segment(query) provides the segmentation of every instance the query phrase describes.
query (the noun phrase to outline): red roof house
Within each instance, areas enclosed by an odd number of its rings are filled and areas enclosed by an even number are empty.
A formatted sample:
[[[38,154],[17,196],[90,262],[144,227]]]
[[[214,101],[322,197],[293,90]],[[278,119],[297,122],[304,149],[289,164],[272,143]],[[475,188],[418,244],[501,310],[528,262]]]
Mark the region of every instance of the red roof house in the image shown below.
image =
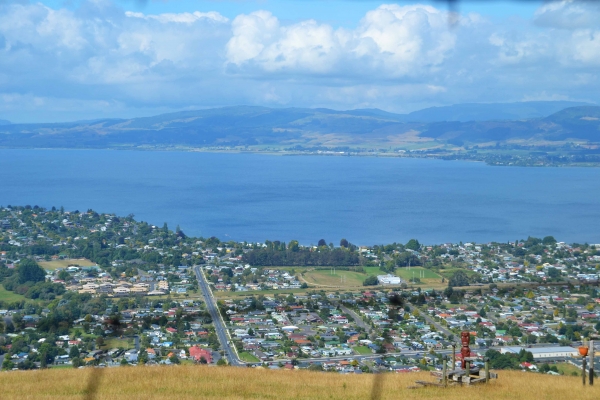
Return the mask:
[[[212,355],[210,351],[206,349],[201,348],[197,346],[193,346],[189,348],[189,353],[190,357],[194,359],[195,361],[199,362],[202,357],[206,360],[206,362],[210,364],[212,361]]]

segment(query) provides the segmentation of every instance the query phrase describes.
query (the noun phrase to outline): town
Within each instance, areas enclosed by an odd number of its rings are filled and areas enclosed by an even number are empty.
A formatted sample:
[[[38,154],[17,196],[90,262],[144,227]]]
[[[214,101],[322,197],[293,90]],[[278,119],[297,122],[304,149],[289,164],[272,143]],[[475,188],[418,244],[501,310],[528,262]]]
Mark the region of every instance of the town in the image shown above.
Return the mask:
[[[503,243],[451,243],[424,245],[413,239],[404,244],[357,246],[342,238],[337,246],[318,237],[313,245],[269,240],[263,243],[223,242],[216,238],[189,237],[181,230],[138,221],[131,215],[124,217],[88,210],[84,212],[34,206],[4,206],[0,208],[0,338],[0,361],[3,371],[44,368],[70,368],[184,364],[228,365],[275,369],[304,369],[356,374],[383,371],[405,372],[441,369],[444,355],[461,362],[457,347],[462,331],[470,332],[473,350],[479,358],[488,357],[494,369],[508,368],[550,374],[575,374],[582,369],[576,346],[600,334],[600,244],[563,243],[550,236]],[[402,305],[389,301],[392,294],[400,296]]]

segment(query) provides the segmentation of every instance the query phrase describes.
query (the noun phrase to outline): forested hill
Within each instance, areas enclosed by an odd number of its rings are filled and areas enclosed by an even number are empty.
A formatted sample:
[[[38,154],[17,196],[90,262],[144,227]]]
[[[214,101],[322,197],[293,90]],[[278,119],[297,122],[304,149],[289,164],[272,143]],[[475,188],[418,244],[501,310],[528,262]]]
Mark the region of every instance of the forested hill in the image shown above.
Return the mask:
[[[546,103],[519,103],[520,105],[490,105],[466,105],[424,110],[409,114],[395,114],[375,109],[340,111],[324,109],[290,108],[283,109],[243,106],[181,112],[134,119],[110,119],[78,122],[43,124],[0,124],[0,147],[9,148],[207,148],[222,147],[247,149],[268,147],[277,150],[360,148],[381,149],[436,149],[477,145],[490,146],[507,143],[532,145],[548,142],[564,145],[568,142],[586,145],[600,143],[600,106],[586,106],[569,107],[548,115],[543,114],[566,104],[550,102]],[[534,118],[507,120],[506,116],[538,116]],[[463,121],[472,116],[472,121]]]

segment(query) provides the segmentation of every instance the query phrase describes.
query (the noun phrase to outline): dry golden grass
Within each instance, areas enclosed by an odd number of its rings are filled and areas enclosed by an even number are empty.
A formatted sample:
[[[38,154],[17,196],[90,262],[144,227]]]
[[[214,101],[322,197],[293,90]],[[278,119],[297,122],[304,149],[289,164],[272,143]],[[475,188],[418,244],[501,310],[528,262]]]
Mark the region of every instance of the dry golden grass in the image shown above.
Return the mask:
[[[178,366],[174,367],[121,367],[98,370],[87,369],[73,370],[53,370],[0,373],[0,399],[76,399],[93,398],[98,400],[107,399],[314,399],[371,399],[374,375],[347,375],[302,371],[275,371],[260,369],[221,367]],[[600,385],[592,387],[582,387],[580,378],[516,372],[501,371],[500,378],[487,385],[468,387],[407,389],[416,379],[433,380],[428,373],[385,374],[382,379],[381,399],[400,399],[404,398],[419,399],[471,400],[490,399],[522,400],[559,399],[580,400],[600,398]],[[86,397],[86,388],[93,374],[98,378],[98,389],[95,396]]]

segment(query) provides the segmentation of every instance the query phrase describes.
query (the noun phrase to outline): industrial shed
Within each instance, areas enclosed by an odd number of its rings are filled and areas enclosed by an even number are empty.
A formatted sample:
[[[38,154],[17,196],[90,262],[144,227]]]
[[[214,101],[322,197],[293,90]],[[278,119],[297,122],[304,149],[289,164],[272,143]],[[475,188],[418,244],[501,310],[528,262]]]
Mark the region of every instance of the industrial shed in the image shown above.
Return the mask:
[[[578,354],[578,350],[572,347],[566,346],[540,347],[525,348],[518,346],[510,346],[508,347],[504,347],[499,351],[503,354],[508,353],[512,353],[517,354],[523,349],[533,354],[534,359],[565,358],[576,356]]]

